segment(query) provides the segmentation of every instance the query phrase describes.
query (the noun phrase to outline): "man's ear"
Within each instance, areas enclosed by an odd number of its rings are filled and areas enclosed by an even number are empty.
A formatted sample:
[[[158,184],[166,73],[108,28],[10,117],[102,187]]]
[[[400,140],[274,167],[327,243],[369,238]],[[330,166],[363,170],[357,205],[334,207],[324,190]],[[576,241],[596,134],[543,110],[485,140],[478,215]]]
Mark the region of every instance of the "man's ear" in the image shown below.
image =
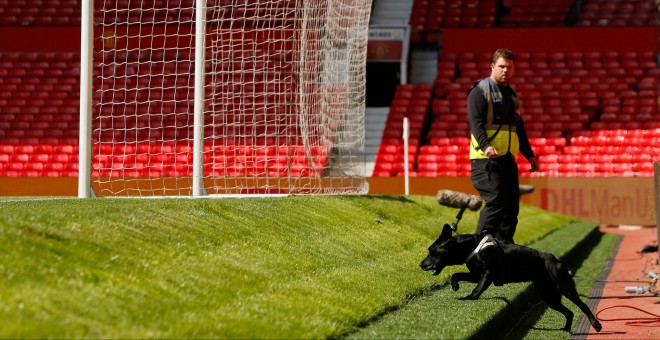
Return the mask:
[[[439,239],[447,239],[451,238],[452,234],[452,229],[450,225],[449,224],[445,224],[442,231],[440,236]]]

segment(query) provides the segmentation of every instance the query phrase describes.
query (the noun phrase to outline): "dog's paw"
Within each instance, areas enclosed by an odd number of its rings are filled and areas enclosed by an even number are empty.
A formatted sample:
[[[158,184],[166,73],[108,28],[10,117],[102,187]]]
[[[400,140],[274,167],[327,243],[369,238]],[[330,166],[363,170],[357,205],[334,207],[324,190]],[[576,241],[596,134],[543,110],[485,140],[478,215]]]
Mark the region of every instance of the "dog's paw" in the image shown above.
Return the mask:
[[[451,285],[453,291],[458,291],[460,286],[458,282],[452,282]]]
[[[473,295],[469,295],[461,298],[458,299],[461,300],[475,300],[478,298],[471,296]]]

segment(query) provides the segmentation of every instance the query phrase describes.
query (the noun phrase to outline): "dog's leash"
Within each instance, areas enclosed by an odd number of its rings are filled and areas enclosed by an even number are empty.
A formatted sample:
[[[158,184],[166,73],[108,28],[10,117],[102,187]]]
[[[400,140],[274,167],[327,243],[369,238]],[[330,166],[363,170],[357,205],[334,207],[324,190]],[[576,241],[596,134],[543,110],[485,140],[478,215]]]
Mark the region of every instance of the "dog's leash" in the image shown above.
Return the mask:
[[[655,314],[637,307],[626,305],[614,305],[601,310],[596,313],[596,318],[601,321],[626,321],[625,325],[629,326],[650,327],[660,327],[660,315]],[[651,316],[653,317],[627,318],[616,318],[606,319],[599,316],[603,311],[614,308],[626,308],[636,310]]]
[[[490,234],[487,234],[487,235],[483,237],[477,246],[468,256],[464,262],[464,263],[468,263],[474,256],[482,250],[488,247],[493,246],[497,246],[497,244],[494,239]]]

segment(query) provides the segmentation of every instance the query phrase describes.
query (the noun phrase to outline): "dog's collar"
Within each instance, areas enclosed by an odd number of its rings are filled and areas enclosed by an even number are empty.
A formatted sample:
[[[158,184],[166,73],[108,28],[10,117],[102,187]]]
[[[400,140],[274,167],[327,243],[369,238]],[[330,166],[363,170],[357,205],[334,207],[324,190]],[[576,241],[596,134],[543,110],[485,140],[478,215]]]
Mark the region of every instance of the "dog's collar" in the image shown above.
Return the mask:
[[[497,246],[497,244],[493,237],[489,234],[487,234],[487,235],[483,237],[477,246],[468,256],[464,262],[465,263],[467,264],[474,256],[482,250],[488,247],[493,246]]]

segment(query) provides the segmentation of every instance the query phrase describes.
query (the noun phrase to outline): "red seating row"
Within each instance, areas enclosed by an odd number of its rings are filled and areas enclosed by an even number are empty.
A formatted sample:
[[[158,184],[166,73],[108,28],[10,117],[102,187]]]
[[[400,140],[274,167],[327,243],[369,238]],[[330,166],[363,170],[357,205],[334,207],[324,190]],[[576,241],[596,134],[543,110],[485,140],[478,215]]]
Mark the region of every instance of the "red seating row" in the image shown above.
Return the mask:
[[[27,53],[9,52],[0,54],[0,73],[15,74],[0,79],[0,104],[3,108],[3,115],[0,119],[0,142],[14,142],[35,144],[56,138],[67,139],[77,137],[78,101],[76,89],[78,81],[76,53]],[[173,138],[177,135],[190,133],[181,123],[189,120],[192,106],[186,86],[190,81],[190,75],[159,77],[152,77],[152,67],[141,67],[143,77],[130,76],[130,70],[139,69],[125,64],[123,67],[105,68],[114,70],[113,90],[106,89],[105,83],[97,84],[98,91],[94,94],[97,118],[93,120],[95,130],[100,127],[130,128],[139,127],[139,131],[127,132],[133,135],[138,134],[145,139]],[[240,118],[223,113],[222,117],[209,117],[209,123],[221,121],[223,126],[238,133],[247,133],[249,128],[271,137],[295,134],[291,127],[298,124],[281,114],[293,111],[290,104],[293,91],[290,83],[284,83],[275,75],[269,78],[257,79],[263,72],[255,68],[253,72],[237,69],[233,72],[243,78],[237,79],[235,84],[224,82],[217,90],[213,89],[207,98],[213,98],[215,107],[222,107],[221,112],[241,111]],[[145,54],[129,53],[122,59],[147,62],[152,58],[182,58],[181,51],[176,53],[158,52]],[[287,52],[267,51],[260,59],[264,62],[283,62]],[[100,137],[102,141],[122,140],[126,137],[115,134],[107,137]],[[256,75],[253,83],[245,83],[245,77]],[[214,133],[217,128],[208,128],[207,135]],[[252,96],[256,90],[264,96]],[[253,112],[253,121],[246,120]],[[158,117],[148,114],[151,112],[159,113]],[[279,67],[281,71],[286,72],[287,67]],[[175,86],[184,92],[172,90]],[[161,69],[156,68],[154,72],[159,73]],[[179,84],[182,78],[186,84]],[[223,135],[230,133],[223,130]]]
[[[451,137],[449,138],[436,138],[433,144],[420,147],[420,151],[418,159],[417,176],[469,176],[471,166],[468,158],[470,141],[468,137]]]
[[[508,15],[503,19],[502,26],[507,27],[529,27],[552,26],[556,27],[563,26],[565,18],[569,12],[570,8],[574,1],[572,0],[548,0],[544,1],[526,0],[513,0],[509,2],[510,6]]]
[[[233,145],[225,143],[209,144],[204,146],[204,153],[213,155],[217,154],[230,155],[254,155],[277,156],[305,156],[306,148],[301,145],[279,145],[275,144],[267,145]],[[159,153],[167,154],[188,153],[192,153],[192,145],[188,143],[128,143],[124,144],[102,143],[93,145],[93,154],[108,155],[142,154]],[[30,156],[34,154],[42,154],[55,156],[64,155],[77,155],[79,150],[78,144],[63,144],[59,145],[43,144],[34,145],[18,144],[0,144],[0,154],[11,155],[20,154]],[[312,156],[327,156],[327,148],[323,146],[310,146],[309,151]]]
[[[494,27],[497,4],[497,0],[470,0],[466,1],[456,0],[415,0],[411,12],[410,23],[412,30],[412,34],[411,39],[413,43],[418,43],[424,41],[430,43],[435,43],[438,39],[439,29],[443,27]]]
[[[374,168],[372,175],[373,176],[387,177],[392,176],[402,175],[405,169],[404,164],[405,161],[404,156],[405,149],[403,144],[385,144],[381,143],[376,158]],[[418,145],[412,145],[408,147],[408,171],[414,171],[414,164],[418,149]]]
[[[657,110],[656,100],[660,92],[657,79],[660,70],[655,61],[652,53],[627,53],[608,52],[606,53],[520,53],[516,63],[517,71],[515,82],[516,89],[523,99],[523,111],[529,123],[528,130],[531,136],[560,136],[584,129],[597,119],[597,112],[604,109],[602,102],[616,98],[633,99],[645,103],[643,109],[639,108],[641,116],[639,121],[649,121]],[[466,91],[473,81],[481,77],[474,74],[468,78],[462,75],[477,70],[478,58],[482,58],[485,66],[488,62],[488,56],[468,53],[464,55],[446,54],[441,56],[439,71],[435,83],[433,106],[434,119],[430,136],[448,136],[449,130],[446,121],[455,122],[465,122],[466,112]],[[630,63],[629,68],[620,72],[599,72],[604,69],[577,69],[569,72],[564,69],[550,71],[550,65],[567,62],[569,60],[597,64],[606,63],[623,64]],[[463,125],[452,131],[468,131]],[[439,129],[447,129],[447,133],[435,131]],[[605,113],[605,122],[610,112]],[[521,68],[521,64],[529,69]],[[529,75],[524,74],[527,69]],[[612,112],[617,115],[621,112]]]
[[[386,144],[392,144],[396,145],[402,143],[403,129],[403,120],[405,116],[409,119],[409,133],[411,145],[417,145],[421,136],[422,130],[427,114],[432,94],[432,89],[430,85],[426,84],[419,84],[415,85],[399,85],[396,90],[388,116],[383,134],[382,142]]]
[[[660,149],[657,145],[660,140],[660,129],[639,130],[598,130],[586,131],[579,135],[572,138],[562,154],[541,156],[538,160],[542,163],[541,175],[580,176],[622,176],[626,177],[641,176],[653,176],[653,163],[658,160],[657,156]]]
[[[77,152],[64,147],[78,143],[78,100],[76,90],[79,76],[74,74],[78,57],[76,53],[30,53],[8,52],[0,54],[0,74],[7,74],[0,80],[0,104],[4,105],[0,119],[0,143],[22,146],[17,154],[9,153],[6,147],[0,159],[0,176],[77,176]],[[128,81],[121,82],[125,87],[119,91],[102,90],[95,92],[94,139],[104,142],[151,141],[174,140],[193,137],[189,126],[192,104],[186,97],[179,99],[167,87],[179,86],[177,77],[167,77],[160,83],[146,71],[143,77],[128,78],[130,67],[115,68],[115,80],[137,79],[133,87],[126,86]],[[264,79],[262,83],[245,84],[243,79],[239,79],[241,86],[230,87],[223,84],[222,93],[235,92],[225,100],[214,91],[211,95],[222,108],[223,116],[209,115],[206,135],[223,136],[215,142],[231,144],[276,145],[280,143],[300,143],[296,120],[281,113],[292,111],[285,103],[290,102],[290,95],[277,95],[291,92],[290,88],[271,79]],[[230,173],[248,176],[261,176],[274,171],[308,175],[317,174],[327,161],[327,156],[314,154],[315,167],[306,166],[307,158],[303,155],[287,154],[286,159],[270,151],[256,153],[249,157],[242,153],[237,157],[225,156],[223,166],[207,167],[208,172],[220,174],[220,168],[227,168]],[[120,159],[104,156],[95,157],[96,174],[103,176],[113,172],[128,176],[146,175],[144,171],[136,171],[132,167],[143,168],[151,175],[187,174],[189,169],[176,165],[181,159],[171,157],[173,150],[157,150],[152,148],[149,152],[155,156],[146,163],[143,155],[141,159],[126,157]],[[175,53],[125,54],[123,60],[149,62],[154,58],[186,58],[179,52]],[[275,52],[263,56],[263,62],[280,62],[286,60],[286,51]],[[249,96],[243,91],[268,93],[262,97]],[[145,90],[142,98],[137,88],[147,89],[156,85],[156,90]],[[253,166],[249,163],[271,164],[266,168]],[[101,129],[114,128],[114,132],[100,134]],[[53,152],[45,152],[43,144],[49,144]],[[261,135],[256,138],[240,138],[256,133]],[[116,144],[112,150],[123,150],[122,144]],[[27,152],[29,148],[40,149],[32,154]],[[153,162],[162,162],[162,166],[153,166]],[[225,114],[237,110],[240,114]],[[218,156],[206,161],[218,161]],[[223,138],[231,134],[237,138]],[[286,169],[281,167],[287,159]],[[114,63],[114,58],[104,61]],[[141,85],[141,79],[149,80]],[[133,162],[129,168],[126,161]],[[152,116],[149,112],[160,113]],[[208,155],[218,153],[209,151]]]
[[[639,176],[648,177],[653,175],[653,163],[658,160],[660,152],[660,128],[653,130],[629,130],[583,131],[580,136],[572,137],[567,146],[566,139],[561,137],[551,138],[534,138],[530,139],[540,164],[540,170],[534,173],[528,173],[529,164],[520,154],[518,158],[520,176],[546,177],[551,176],[584,177],[608,177],[619,176],[628,177]],[[415,161],[410,160],[408,166],[410,176],[441,176],[469,176],[471,167],[468,157],[469,139],[465,137],[439,138],[437,144],[421,146]],[[381,146],[373,176],[403,176],[403,152],[401,147]],[[412,146],[409,154],[413,155],[418,149]]]
[[[283,172],[288,174],[308,176],[322,173],[328,160],[327,148],[318,146],[310,148],[311,165],[303,146],[268,146],[264,147],[246,146],[206,146],[204,154],[205,175],[214,176],[238,175],[252,177],[274,176]],[[192,163],[192,148],[187,144],[140,144],[134,145],[102,144],[94,146],[92,165],[95,176],[106,176],[112,174],[129,177],[152,176],[173,176],[177,174],[190,175]],[[78,176],[78,147],[73,145],[4,145],[0,146],[0,176]]]
[[[658,22],[658,4],[653,0],[589,0],[582,8],[577,26],[587,27],[592,26],[657,26]]]
[[[143,1],[113,0],[94,0],[95,21],[104,23],[117,22],[138,23],[193,22],[194,0],[147,0]],[[0,25],[22,25],[59,26],[80,25],[81,17],[81,0],[0,0]],[[223,0],[208,0],[207,5],[210,13],[206,16],[229,21],[241,19],[241,24],[247,23],[251,25],[257,24],[266,20],[272,24],[293,24],[295,19],[299,14],[296,9],[296,4],[295,0],[261,1],[256,1],[241,3]],[[230,9],[227,5],[233,5]]]
[[[569,154],[574,151],[570,144],[577,142],[570,137],[583,135],[586,129],[629,129],[642,131],[660,128],[658,99],[660,92],[657,79],[660,72],[653,53],[615,52],[555,53],[517,53],[517,73],[514,85],[523,100],[523,110],[528,134],[532,139],[535,151],[539,156]],[[468,163],[464,161],[468,149],[455,139],[469,137],[469,126],[467,119],[466,94],[473,81],[488,75],[479,73],[480,68],[488,69],[490,55],[469,53],[460,55],[447,53],[441,55],[431,103],[432,121],[427,135],[420,138],[426,142],[413,152],[418,154],[416,159],[407,166],[414,176],[453,175],[469,175]],[[638,161],[614,168],[585,166],[588,171],[570,171],[570,175],[601,176],[649,176],[649,161]],[[392,164],[377,164],[375,175],[388,176],[402,175],[403,163],[398,154],[390,154],[387,158]],[[647,141],[632,138],[631,142],[643,156],[642,160],[656,157],[657,149],[641,148]],[[548,171],[537,172],[532,176],[553,175],[565,175],[558,170],[569,171],[567,167],[555,165],[543,165]],[[528,176],[526,160],[520,158],[521,175]],[[604,72],[603,65],[618,64],[616,72]],[[442,146],[442,152],[428,155],[428,150],[435,150]],[[453,161],[452,165],[439,165],[439,162]],[[592,164],[588,157],[580,162]],[[573,68],[569,70],[568,63],[574,63]],[[565,65],[556,70],[554,65]],[[450,145],[446,145],[447,140],[454,140]],[[530,69],[521,69],[520,64]],[[610,148],[606,152],[614,151]]]
[[[409,168],[411,168],[417,154],[417,146],[420,142],[420,139],[430,103],[432,94],[432,89],[430,85],[426,84],[399,84],[394,95],[381,140],[381,144],[375,161],[374,172],[379,176],[390,176],[402,171],[404,162],[403,153],[398,151],[403,149],[403,121],[407,116],[409,123],[409,145],[410,151],[409,164]]]
[[[76,53],[65,52],[61,53],[39,53],[1,52],[0,57],[0,103],[3,113],[0,119],[0,141],[5,143],[16,140],[20,143],[26,143],[28,139],[33,143],[41,143],[46,141],[58,143],[57,139],[77,138],[78,121],[78,91],[79,73],[76,66],[77,60]]]
[[[278,177],[315,177],[322,173],[324,169],[311,167],[304,164],[276,165],[266,168],[261,167],[245,166],[239,163],[232,165],[214,165],[209,170],[205,169],[204,176],[221,177],[245,177],[249,178]],[[192,175],[192,165],[170,164],[161,165],[150,164],[147,168],[144,164],[136,164],[135,168],[92,170],[92,178],[106,177],[121,178],[135,178],[183,177]],[[0,176],[5,177],[78,177],[78,163],[50,163],[46,164],[36,163],[29,163],[24,165],[20,163],[10,163],[6,166],[0,163]]]

